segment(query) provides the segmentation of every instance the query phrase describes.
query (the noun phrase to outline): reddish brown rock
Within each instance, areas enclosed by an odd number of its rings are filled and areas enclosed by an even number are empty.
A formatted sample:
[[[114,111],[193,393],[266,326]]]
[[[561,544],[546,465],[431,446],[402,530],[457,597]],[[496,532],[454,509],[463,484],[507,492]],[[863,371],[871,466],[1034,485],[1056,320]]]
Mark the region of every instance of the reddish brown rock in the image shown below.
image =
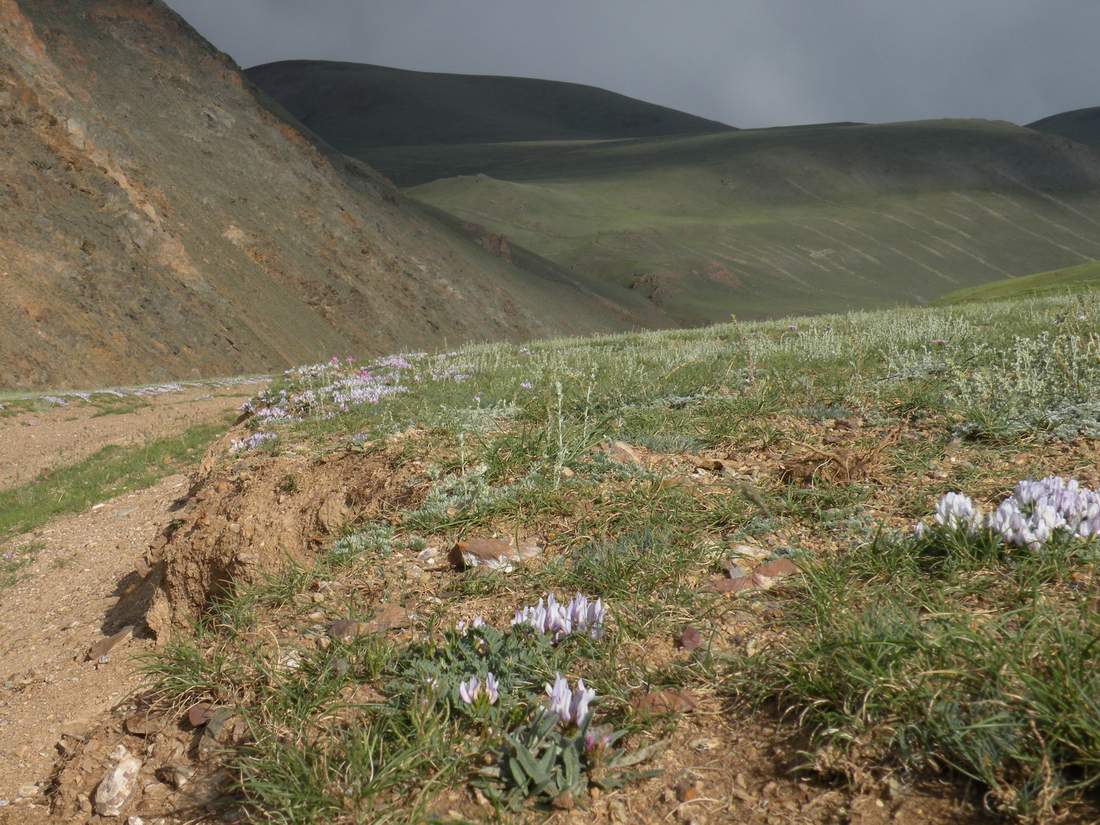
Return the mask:
[[[799,573],[798,567],[789,559],[776,559],[765,563],[756,568],[753,572],[755,576],[762,576],[770,579],[787,577]]]
[[[699,647],[702,643],[702,637],[699,631],[692,626],[688,625],[681,632],[677,640],[678,645],[682,650],[690,651]]]
[[[667,689],[654,692],[649,692],[633,697],[630,701],[630,705],[639,716],[647,717],[692,712],[696,707],[696,702],[691,693],[686,690]]]

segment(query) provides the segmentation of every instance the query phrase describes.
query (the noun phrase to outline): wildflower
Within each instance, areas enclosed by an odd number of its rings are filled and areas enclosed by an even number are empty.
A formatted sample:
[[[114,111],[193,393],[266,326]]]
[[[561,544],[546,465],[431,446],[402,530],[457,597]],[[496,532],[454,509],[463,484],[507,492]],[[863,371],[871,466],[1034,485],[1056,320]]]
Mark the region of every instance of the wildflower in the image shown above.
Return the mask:
[[[1018,483],[1009,497],[1002,501],[992,514],[983,515],[968,497],[960,493],[948,493],[938,502],[934,519],[937,524],[950,528],[964,527],[973,533],[985,528],[1010,545],[1037,549],[1060,533],[1083,539],[1100,537],[1100,492],[1082,487],[1076,480],[1051,476],[1040,480],[1026,480]]]
[[[481,615],[476,615],[469,624],[464,620],[459,620],[455,626],[455,630],[462,635],[466,634],[468,628],[478,629],[485,626],[485,623]]]
[[[521,382],[520,387],[525,390],[531,390],[533,386],[532,382],[524,380],[526,381]]]
[[[586,753],[598,752],[606,750],[612,745],[613,735],[607,731],[602,732],[590,731],[585,734],[585,749]]]
[[[596,599],[593,603],[585,596],[578,593],[565,605],[558,603],[553,594],[546,594],[536,605],[525,607],[516,612],[512,622],[513,626],[524,624],[531,626],[539,633],[550,636],[555,643],[575,632],[586,632],[592,639],[599,639],[602,635],[606,612],[601,599]]]
[[[242,439],[234,439],[230,445],[230,452],[235,454],[241,452],[255,449],[276,439],[277,435],[271,432],[256,432]]]
[[[585,686],[583,679],[578,679],[576,688],[571,689],[567,680],[558,673],[553,683],[547,683],[544,688],[549,699],[549,711],[558,716],[559,721],[564,725],[573,725],[580,726],[589,714],[589,705],[596,695],[595,691]]]
[[[494,705],[499,699],[498,683],[495,676],[490,672],[485,675],[483,683],[477,675],[472,675],[464,682],[459,684],[459,696],[466,705],[473,705],[483,700],[488,705]]]
[[[963,527],[974,529],[981,521],[981,513],[974,505],[970,498],[961,493],[949,492],[941,499],[936,508],[934,519],[937,524],[952,529]]]

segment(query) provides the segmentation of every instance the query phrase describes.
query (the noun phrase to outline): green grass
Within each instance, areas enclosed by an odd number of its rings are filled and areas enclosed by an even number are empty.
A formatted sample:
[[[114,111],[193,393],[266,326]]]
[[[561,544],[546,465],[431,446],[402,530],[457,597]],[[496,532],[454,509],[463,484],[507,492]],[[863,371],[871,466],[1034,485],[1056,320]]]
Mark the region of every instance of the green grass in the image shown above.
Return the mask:
[[[990,806],[1013,815],[1050,818],[1060,803],[1100,784],[1100,708],[1097,704],[1100,619],[1090,598],[1072,585],[1073,573],[1091,573],[1100,557],[1097,545],[1068,542],[1042,549],[1009,551],[985,538],[941,533],[928,540],[881,538],[854,548],[840,558],[803,562],[803,582],[782,594],[775,642],[757,654],[736,659],[728,679],[737,696],[774,705],[815,733],[819,768],[835,770],[854,752],[911,770],[949,768],[989,788]]]
[[[1093,719],[1098,622],[1087,578],[1100,557],[1093,545],[1064,543],[1039,555],[956,537],[916,543],[904,536],[951,489],[993,502],[1024,475],[1088,472],[1100,426],[1100,297],[1082,295],[717,325],[711,328],[468,347],[445,354],[408,354],[401,366],[318,367],[278,381],[297,420],[260,425],[279,434],[270,453],[225,456],[227,473],[238,463],[293,461],[294,478],[275,472],[272,484],[290,496],[309,481],[308,460],[347,456],[394,472],[399,482],[316,557],[221,596],[196,629],[150,661],[150,678],[161,703],[179,708],[199,699],[230,707],[248,731],[221,755],[245,809],[277,822],[446,821],[446,791],[480,788],[494,807],[460,811],[473,822],[495,814],[541,817],[549,799],[509,767],[519,742],[541,753],[536,720],[542,684],[558,668],[598,690],[594,724],[622,731],[622,756],[645,754],[647,771],[676,722],[636,716],[629,703],[643,689],[690,689],[726,716],[731,696],[747,700],[737,713],[782,711],[787,724],[819,739],[822,757],[813,767],[831,781],[844,764],[862,777],[903,767],[919,777],[931,770],[981,789],[1006,817],[1067,812],[1095,797],[1098,723]],[[512,612],[550,592],[564,598],[576,591],[602,598],[611,616],[605,636],[552,647],[508,634]],[[488,535],[538,537],[547,551],[512,574],[434,571],[410,586],[409,565],[421,550]],[[766,556],[793,558],[807,571],[802,582],[732,599],[708,587],[744,544],[756,544]],[[470,714],[451,697],[424,695],[428,678],[451,684],[490,666],[508,677],[510,698],[495,716]],[[410,608],[418,615],[405,634],[330,641],[325,628],[337,619],[367,620],[382,603]],[[364,369],[405,390],[339,412],[325,388]],[[601,769],[584,761],[585,783],[559,740],[560,778],[571,776],[580,807],[600,805],[589,792]],[[481,614],[494,630],[480,641],[452,633],[453,622]],[[622,439],[642,454],[642,465],[612,460],[600,445]],[[672,640],[690,623],[705,642],[691,653],[673,649]],[[622,792],[647,806],[660,791],[628,780]],[[728,470],[700,472],[686,453],[729,462]],[[809,455],[819,465],[801,480],[790,467]],[[305,390],[327,400],[294,406]],[[708,721],[708,735],[725,736],[725,726]]]
[[[748,318],[929,302],[952,290],[1019,275],[1082,263],[1100,255],[1096,190],[1100,185],[1100,158],[1090,183],[1076,183],[1064,173],[1068,158],[1026,130],[1002,124],[961,121],[873,126],[808,127],[628,141],[373,148],[367,158],[383,168],[405,169],[418,184],[407,190],[416,198],[470,222],[480,224],[566,269],[593,291],[640,314],[646,306],[677,324],[711,322],[735,315]],[[1010,158],[1021,166],[1008,181],[988,157]]]
[[[1078,266],[1002,280],[979,286],[951,292],[939,299],[939,304],[948,304],[1026,298],[1063,293],[1072,293],[1090,290],[1100,287],[1100,260]]]
[[[210,443],[226,429],[224,422],[194,426],[179,435],[154,440],[138,446],[108,446],[75,464],[48,471],[32,481],[17,487],[0,491],[0,539],[31,531],[60,515],[82,512],[95,504],[125,493],[146,488],[165,476],[180,471],[196,462]]]

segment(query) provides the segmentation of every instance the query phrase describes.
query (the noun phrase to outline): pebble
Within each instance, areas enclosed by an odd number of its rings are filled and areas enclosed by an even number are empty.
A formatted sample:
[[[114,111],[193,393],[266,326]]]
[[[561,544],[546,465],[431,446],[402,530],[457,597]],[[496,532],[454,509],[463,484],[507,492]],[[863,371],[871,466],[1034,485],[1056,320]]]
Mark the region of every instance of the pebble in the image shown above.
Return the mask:
[[[142,763],[120,744],[112,754],[114,765],[106,773],[96,789],[94,801],[95,812],[101,816],[117,817],[133,793]]]

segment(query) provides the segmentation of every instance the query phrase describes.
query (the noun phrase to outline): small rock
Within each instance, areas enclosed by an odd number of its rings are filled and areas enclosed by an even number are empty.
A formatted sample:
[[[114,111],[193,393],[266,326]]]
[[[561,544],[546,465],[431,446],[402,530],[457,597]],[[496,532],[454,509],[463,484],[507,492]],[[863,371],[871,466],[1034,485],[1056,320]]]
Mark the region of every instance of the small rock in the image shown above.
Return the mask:
[[[551,803],[552,807],[558,810],[572,810],[575,806],[575,802],[572,792],[565,791],[555,796]]]
[[[20,787],[17,792],[19,797],[24,798],[36,796],[39,792],[39,787],[35,784],[27,784]]]
[[[112,635],[104,638],[93,644],[88,650],[85,656],[85,661],[99,661],[108,655],[115,647],[131,638],[134,630],[134,625],[128,625]]]
[[[157,769],[156,775],[161,781],[177,790],[181,789],[189,783],[194,774],[194,770],[191,766],[184,764],[170,764]]]
[[[731,549],[731,554],[735,557],[747,558],[756,561],[761,561],[765,559],[770,555],[770,551],[756,546],[743,544],[738,544]]]
[[[138,816],[131,816],[127,818],[126,825],[144,825],[144,819]]]
[[[712,738],[703,737],[692,740],[688,745],[694,750],[700,752],[707,752],[717,750],[720,746],[719,740]]]
[[[678,645],[682,650],[690,651],[699,647],[702,643],[702,637],[699,631],[692,626],[688,625],[681,632],[677,640]]]
[[[187,712],[187,718],[192,727],[199,727],[205,725],[211,718],[213,714],[213,708],[211,704],[207,702],[200,702],[190,707]]]
[[[95,791],[94,804],[95,812],[101,816],[118,816],[126,803],[134,792],[139,772],[142,766],[141,761],[130,754],[124,746],[120,745],[112,754],[114,765],[104,776]]]
[[[634,448],[622,441],[614,441],[609,444],[605,445],[604,450],[611,460],[623,464],[627,464],[642,467],[643,463]]]
[[[335,641],[347,643],[367,632],[366,623],[348,619],[334,621],[329,627],[328,634]]]
[[[615,825],[626,825],[631,821],[629,813],[626,806],[621,800],[613,799],[608,804],[608,813],[610,821]]]
[[[138,736],[145,736],[160,730],[163,726],[160,720],[151,717],[145,713],[137,713],[127,717],[124,723],[124,727],[127,733]]]
[[[738,593],[758,587],[751,576],[744,576],[736,578],[728,578],[724,576],[720,576],[712,579],[708,587],[712,591],[723,594]]]
[[[660,691],[646,693],[636,696],[630,700],[630,704],[638,715],[642,717],[692,712],[695,708],[696,702],[693,696],[686,690],[665,689]]]
[[[790,559],[780,558],[762,564],[753,571],[754,576],[762,576],[770,579],[781,578],[800,573],[798,568]]]
[[[365,624],[365,630],[369,633],[381,634],[393,630],[402,629],[408,627],[415,616],[404,608],[393,604],[385,604]]]
[[[520,560],[520,555],[509,543],[498,539],[475,538],[467,542],[458,542],[450,551],[449,560],[456,569],[461,570],[483,566],[487,569],[508,572],[514,571],[514,563]]]

